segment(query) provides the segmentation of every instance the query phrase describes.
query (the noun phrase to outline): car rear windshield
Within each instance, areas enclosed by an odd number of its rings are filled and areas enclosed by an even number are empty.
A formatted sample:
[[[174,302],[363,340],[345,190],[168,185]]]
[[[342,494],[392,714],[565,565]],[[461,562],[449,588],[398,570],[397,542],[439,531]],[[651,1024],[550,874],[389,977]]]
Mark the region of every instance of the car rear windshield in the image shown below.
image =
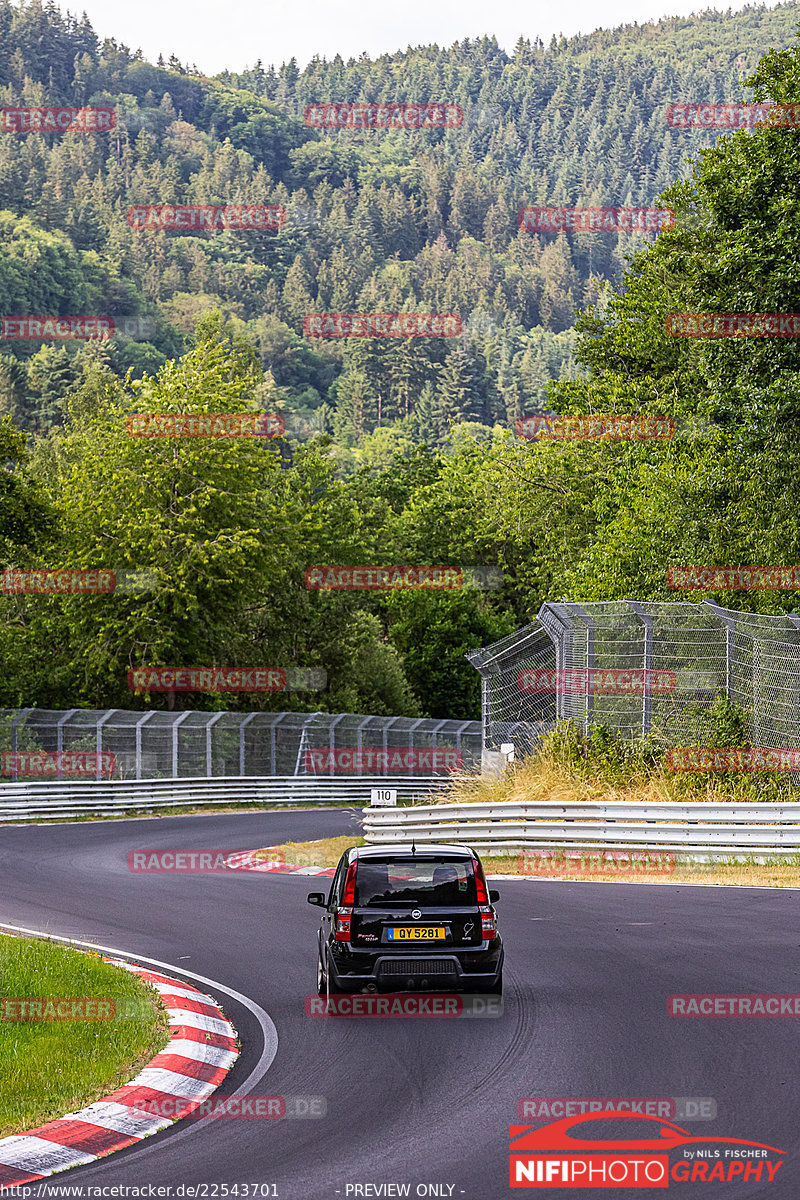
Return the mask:
[[[384,857],[359,860],[356,876],[356,905],[360,907],[379,906],[384,904],[412,906],[416,904],[440,906],[477,904],[472,859],[447,859],[417,856],[413,859]]]

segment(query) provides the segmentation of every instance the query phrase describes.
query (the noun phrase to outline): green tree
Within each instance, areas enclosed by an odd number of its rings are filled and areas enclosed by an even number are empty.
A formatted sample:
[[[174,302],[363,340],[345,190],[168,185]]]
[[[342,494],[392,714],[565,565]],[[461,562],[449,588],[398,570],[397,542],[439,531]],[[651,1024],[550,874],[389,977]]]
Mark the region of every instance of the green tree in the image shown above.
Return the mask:
[[[466,349],[457,345],[449,350],[443,366],[438,377],[436,389],[437,398],[444,418],[450,421],[460,422],[479,416],[481,408],[480,383],[473,355]]]
[[[282,301],[284,310],[290,323],[296,328],[301,329],[305,316],[314,310],[315,304],[313,293],[314,284],[301,255],[298,254],[287,274],[283,290]]]
[[[65,400],[82,376],[81,367],[74,354],[70,354],[65,346],[43,345],[28,363],[28,388],[30,397],[28,420],[36,431],[44,431],[63,421]]]
[[[24,363],[12,355],[2,354],[0,358],[0,413],[15,420],[20,424],[24,422],[26,415],[27,372]]]
[[[201,329],[196,347],[180,361],[167,363],[155,377],[147,376],[124,390],[108,370],[96,366],[70,404],[70,420],[63,434],[42,448],[37,467],[53,501],[63,511],[64,535],[61,550],[69,563],[144,571],[152,586],[140,596],[59,597],[42,605],[56,629],[68,627],[70,643],[69,685],[86,704],[138,705],[127,686],[126,671],[138,665],[268,665],[269,647],[259,647],[259,662],[250,662],[254,651],[241,643],[242,611],[271,582],[276,585],[287,565],[281,511],[281,473],[273,451],[257,442],[215,438],[148,439],[130,436],[125,421],[132,412],[170,414],[253,411],[254,373],[252,355],[236,349],[220,322],[212,319]],[[240,703],[217,697],[217,704]]]
[[[429,717],[473,720],[481,718],[480,677],[464,656],[477,646],[488,644],[513,631],[516,623],[512,616],[495,612],[474,592],[460,590],[451,594],[444,593],[399,591],[390,595],[385,602],[390,619],[390,637],[401,656],[410,685],[419,697],[423,714]]]
[[[413,427],[417,437],[420,442],[431,447],[442,448],[446,441],[448,430],[448,423],[445,417],[442,403],[439,398],[432,383],[428,382],[423,386],[414,409],[413,419]]]

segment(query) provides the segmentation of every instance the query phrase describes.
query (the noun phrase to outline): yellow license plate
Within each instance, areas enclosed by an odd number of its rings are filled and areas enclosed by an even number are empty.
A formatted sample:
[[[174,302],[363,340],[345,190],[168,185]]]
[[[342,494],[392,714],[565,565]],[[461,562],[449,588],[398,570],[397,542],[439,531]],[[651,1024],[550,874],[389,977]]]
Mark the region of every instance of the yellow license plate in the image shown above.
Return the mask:
[[[390,927],[388,931],[388,940],[444,940],[446,932],[445,928],[440,926],[401,926],[399,927]]]

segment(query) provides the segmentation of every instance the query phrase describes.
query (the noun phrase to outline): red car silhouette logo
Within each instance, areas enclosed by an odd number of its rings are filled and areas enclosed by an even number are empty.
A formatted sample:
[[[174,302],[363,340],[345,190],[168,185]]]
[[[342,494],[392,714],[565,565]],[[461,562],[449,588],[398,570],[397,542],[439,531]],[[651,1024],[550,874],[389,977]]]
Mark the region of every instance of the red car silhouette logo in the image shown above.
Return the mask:
[[[784,1155],[783,1151],[768,1145],[744,1139],[714,1136],[698,1136],[662,1119],[628,1111],[615,1110],[572,1116],[542,1127],[510,1125],[510,1150],[516,1154],[529,1152],[533,1153],[584,1152],[651,1151],[664,1153],[677,1148],[692,1145],[725,1144],[750,1146]],[[571,1127],[609,1119],[648,1121],[654,1126],[653,1137],[626,1140],[589,1138],[570,1134]]]

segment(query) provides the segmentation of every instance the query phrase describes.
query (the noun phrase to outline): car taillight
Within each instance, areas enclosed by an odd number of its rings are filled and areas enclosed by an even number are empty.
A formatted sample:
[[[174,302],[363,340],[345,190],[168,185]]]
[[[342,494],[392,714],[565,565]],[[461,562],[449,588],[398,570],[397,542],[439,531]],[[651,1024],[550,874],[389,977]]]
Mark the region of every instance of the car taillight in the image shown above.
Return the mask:
[[[353,906],[355,903],[355,888],[357,865],[357,859],[349,865],[346,876],[345,881],[342,898],[342,904],[346,906]]]
[[[496,916],[489,900],[484,873],[480,861],[476,858],[472,859],[478,905],[481,914],[482,936],[484,940],[494,939],[497,935]]]
[[[476,885],[477,901],[479,905],[488,905],[489,901],[484,874],[481,863],[477,858],[472,858],[474,876]]]
[[[351,939],[351,922],[353,906],[355,902],[355,888],[357,865],[357,859],[348,866],[342,897],[342,906],[338,909],[335,920],[334,931],[335,941],[349,943]]]
[[[339,942],[351,942],[351,929],[352,907],[346,908],[339,908],[335,921],[335,940]]]
[[[497,935],[496,917],[492,905],[479,905],[479,910],[481,914],[482,930],[482,935],[485,940],[494,939]]]

